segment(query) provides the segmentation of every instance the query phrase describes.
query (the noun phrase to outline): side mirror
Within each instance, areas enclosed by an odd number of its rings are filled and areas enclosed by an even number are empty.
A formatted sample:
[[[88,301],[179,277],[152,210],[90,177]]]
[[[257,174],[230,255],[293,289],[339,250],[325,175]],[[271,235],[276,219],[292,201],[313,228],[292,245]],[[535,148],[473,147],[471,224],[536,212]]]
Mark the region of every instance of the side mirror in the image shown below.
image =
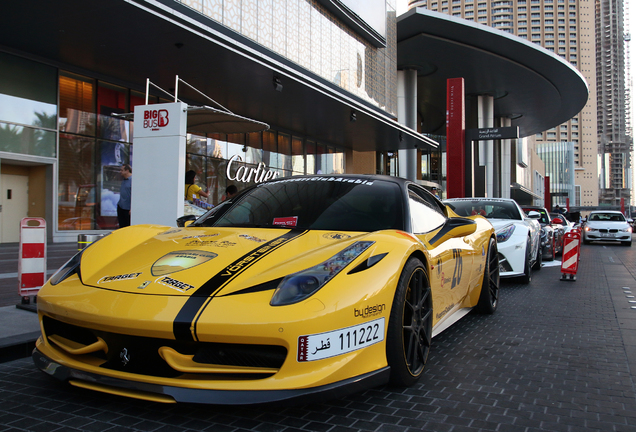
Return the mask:
[[[463,237],[470,235],[476,232],[477,226],[476,222],[470,219],[461,217],[448,219],[446,223],[435,236],[430,239],[429,242],[432,246],[439,244],[449,239]]]
[[[178,227],[186,227],[196,220],[196,216],[194,215],[187,215],[177,218],[176,222]]]
[[[564,223],[564,221],[560,218],[556,218],[552,219],[552,221],[553,224],[558,224],[563,225]]]
[[[528,217],[532,219],[539,219],[541,218],[541,214],[539,212],[535,211],[531,211],[529,212],[528,213]]]

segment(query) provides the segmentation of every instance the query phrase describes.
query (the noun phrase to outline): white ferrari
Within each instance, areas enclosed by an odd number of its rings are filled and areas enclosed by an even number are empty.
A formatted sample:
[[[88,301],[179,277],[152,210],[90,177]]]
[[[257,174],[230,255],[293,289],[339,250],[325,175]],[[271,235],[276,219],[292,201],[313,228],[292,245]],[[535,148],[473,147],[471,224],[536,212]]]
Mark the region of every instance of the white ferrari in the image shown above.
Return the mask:
[[[532,276],[532,270],[541,270],[542,256],[540,252],[540,236],[541,226],[537,219],[529,217],[514,200],[503,198],[457,198],[444,201],[454,212],[461,216],[467,216],[480,214],[488,219],[495,229],[497,238],[500,272],[500,278],[519,277],[524,284],[530,283]]]

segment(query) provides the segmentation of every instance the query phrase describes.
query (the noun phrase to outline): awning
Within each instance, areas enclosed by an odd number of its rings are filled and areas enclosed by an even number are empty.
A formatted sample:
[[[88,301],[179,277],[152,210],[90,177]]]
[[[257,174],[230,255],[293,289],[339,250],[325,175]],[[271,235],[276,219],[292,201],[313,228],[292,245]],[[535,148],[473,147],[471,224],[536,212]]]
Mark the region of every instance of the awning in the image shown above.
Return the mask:
[[[186,132],[193,134],[220,133],[228,134],[260,132],[269,129],[269,125],[265,123],[225,111],[207,106],[189,106],[186,108],[187,114],[187,121]],[[116,117],[134,122],[134,113],[126,113],[122,114],[112,114]]]
[[[247,133],[264,131],[270,129],[268,124],[207,106],[194,107],[190,106],[186,109],[187,113],[187,132],[195,134],[199,133]]]

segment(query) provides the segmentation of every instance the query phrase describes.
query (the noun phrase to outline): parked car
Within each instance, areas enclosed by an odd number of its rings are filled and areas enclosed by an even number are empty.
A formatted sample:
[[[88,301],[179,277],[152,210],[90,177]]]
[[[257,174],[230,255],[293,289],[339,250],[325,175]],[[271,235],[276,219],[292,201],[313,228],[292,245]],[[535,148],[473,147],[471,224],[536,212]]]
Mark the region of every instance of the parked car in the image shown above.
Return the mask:
[[[454,212],[461,216],[467,216],[480,214],[486,217],[496,230],[499,256],[500,277],[504,278],[515,277],[520,277],[523,283],[527,283],[531,281],[533,269],[540,270],[542,261],[542,255],[540,251],[540,236],[541,226],[537,220],[528,217],[514,200],[502,198],[457,198],[444,201]]]
[[[633,220],[627,218],[619,211],[603,210],[605,211],[592,211],[589,215],[584,225],[583,232],[583,243],[588,244],[593,241],[610,241],[621,242],[621,244],[631,247],[632,243]]]
[[[32,358],[42,371],[82,388],[161,402],[244,404],[339,397],[364,388],[390,383],[403,386],[413,385],[422,376],[434,336],[472,310],[490,315],[498,306],[499,270],[495,229],[482,217],[459,217],[424,188],[406,180],[388,176],[328,175],[288,177],[260,184],[241,192],[193,221],[183,220],[184,227],[137,225],[117,230],[85,248],[60,269],[38,293],[38,312],[42,332]]]
[[[549,213],[546,208],[539,206],[523,206],[522,208],[530,218],[534,218],[539,217],[537,219],[541,226],[541,247],[543,260],[550,261],[554,260],[556,255],[562,252],[563,237],[564,231],[562,227],[553,225]],[[534,212],[534,217],[529,215]]]

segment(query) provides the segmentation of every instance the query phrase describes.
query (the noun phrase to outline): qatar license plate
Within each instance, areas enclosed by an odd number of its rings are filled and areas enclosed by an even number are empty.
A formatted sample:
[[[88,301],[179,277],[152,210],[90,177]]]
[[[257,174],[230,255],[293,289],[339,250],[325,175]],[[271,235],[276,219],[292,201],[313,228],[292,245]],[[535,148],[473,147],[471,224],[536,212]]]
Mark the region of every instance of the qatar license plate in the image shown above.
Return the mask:
[[[601,233],[601,237],[606,237],[608,238],[616,236],[612,233]]]
[[[351,352],[380,342],[384,340],[385,328],[385,318],[381,318],[354,326],[329,332],[319,334],[300,336],[298,340],[298,362],[319,360]]]

